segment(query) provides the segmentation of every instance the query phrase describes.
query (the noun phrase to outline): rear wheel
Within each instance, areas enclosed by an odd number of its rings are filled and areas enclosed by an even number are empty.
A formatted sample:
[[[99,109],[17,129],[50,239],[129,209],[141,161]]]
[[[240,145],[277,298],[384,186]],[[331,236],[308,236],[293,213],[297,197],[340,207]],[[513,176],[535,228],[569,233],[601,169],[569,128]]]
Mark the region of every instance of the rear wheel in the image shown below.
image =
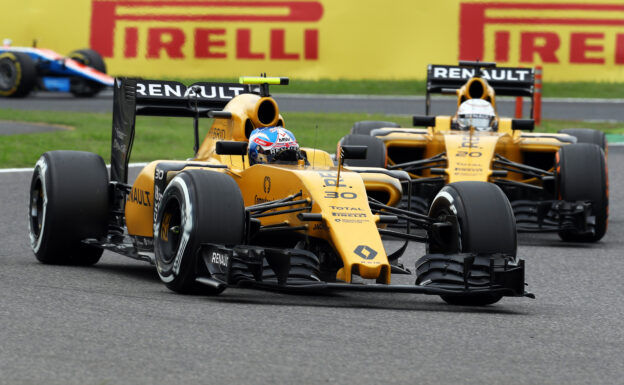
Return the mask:
[[[382,128],[400,128],[400,125],[394,122],[384,121],[359,121],[354,124],[351,129],[350,133],[353,134],[365,135],[369,135],[373,129]]]
[[[219,244],[232,246],[242,244],[245,230],[245,219],[244,204],[239,187],[230,176],[212,171],[188,170],[177,175],[166,188],[159,207],[155,229],[155,242],[154,247],[158,274],[169,289],[179,293],[202,292],[208,294],[219,294],[225,287],[213,288],[196,283],[200,263],[197,259],[201,244],[206,243]]]
[[[29,235],[31,246],[38,260],[43,263],[50,264],[91,265],[97,263],[103,253],[102,249],[80,242],[87,238],[98,238],[106,235],[108,216],[108,173],[103,160],[99,155],[85,152],[71,151],[51,151],[43,154],[36,164],[31,182],[29,212]]]
[[[606,152],[607,150],[607,141],[604,132],[598,130],[581,128],[573,128],[569,129],[563,129],[558,131],[558,133],[567,134],[573,136],[577,138],[577,143],[587,143],[596,144]]]
[[[601,239],[606,233],[608,222],[608,178],[605,155],[602,149],[594,144],[580,143],[561,147],[557,155],[557,187],[559,198],[565,201],[589,201],[591,205],[591,214],[593,218],[593,233],[580,233],[576,230],[568,230],[559,232],[560,238],[565,241],[580,242],[595,242]]]
[[[36,82],[36,68],[34,62],[30,56],[21,52],[5,52],[0,55],[0,96],[11,97],[24,97],[28,95],[34,87]]]
[[[514,260],[517,252],[516,225],[512,207],[501,189],[494,184],[482,182],[457,182],[445,186],[434,199],[429,211],[429,216],[445,222],[446,218],[457,217],[457,242],[436,242],[432,241],[427,244],[427,255],[417,262],[418,277],[416,283],[421,284],[428,281],[430,285],[464,284],[462,258],[446,258],[440,261],[440,254],[448,254],[467,253],[497,255],[497,258]],[[486,293],[466,296],[441,295],[442,299],[450,304],[479,306],[491,304],[499,301],[503,295]],[[489,284],[488,265],[476,261],[470,269],[470,285],[487,287]]]
[[[349,134],[341,138],[339,145],[364,145],[368,147],[365,159],[349,159],[345,160],[345,164],[349,166],[360,167],[376,167],[385,168],[387,164],[386,159],[386,148],[384,142],[375,137],[363,135]]]
[[[90,49],[82,49],[71,52],[68,57],[80,63],[90,67],[102,73],[106,73],[107,71],[105,63],[102,57],[97,51]],[[94,96],[104,88],[104,85],[84,78],[75,77],[70,80],[70,91],[74,96],[81,97],[90,97]]]

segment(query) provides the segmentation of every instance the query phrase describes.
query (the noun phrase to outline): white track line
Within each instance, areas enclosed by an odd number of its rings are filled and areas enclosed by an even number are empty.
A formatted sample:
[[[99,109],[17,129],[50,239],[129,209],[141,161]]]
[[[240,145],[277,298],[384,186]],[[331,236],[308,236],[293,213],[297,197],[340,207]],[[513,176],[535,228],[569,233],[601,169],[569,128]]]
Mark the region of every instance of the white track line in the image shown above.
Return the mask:
[[[288,98],[290,97],[304,99],[337,99],[372,100],[378,99],[399,100],[407,100],[424,101],[426,96],[394,95],[370,95],[348,94],[308,94],[286,93],[274,93],[273,95],[277,97]],[[569,98],[549,97],[547,98],[542,98],[542,102],[575,103],[602,104],[624,104],[624,99],[594,98]],[[437,99],[442,98],[455,99],[455,96],[446,96],[434,95],[433,97]],[[507,100],[515,100],[515,97],[504,97],[502,96],[498,99]]]
[[[0,173],[13,173],[28,172],[32,172],[34,168],[6,168],[4,169],[0,169]],[[132,167],[143,167],[147,165],[149,163],[131,163],[127,166]],[[107,168],[110,168],[110,165],[107,165]]]

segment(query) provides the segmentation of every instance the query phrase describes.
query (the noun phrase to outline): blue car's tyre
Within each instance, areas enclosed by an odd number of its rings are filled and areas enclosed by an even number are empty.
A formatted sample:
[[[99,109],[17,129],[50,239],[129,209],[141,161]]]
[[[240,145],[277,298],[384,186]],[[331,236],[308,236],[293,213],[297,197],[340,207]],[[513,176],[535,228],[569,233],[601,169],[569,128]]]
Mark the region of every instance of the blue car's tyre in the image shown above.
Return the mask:
[[[25,53],[17,52],[5,52],[0,55],[0,96],[11,97],[24,97],[28,95],[34,87],[36,83],[36,68],[34,62],[30,56]]]

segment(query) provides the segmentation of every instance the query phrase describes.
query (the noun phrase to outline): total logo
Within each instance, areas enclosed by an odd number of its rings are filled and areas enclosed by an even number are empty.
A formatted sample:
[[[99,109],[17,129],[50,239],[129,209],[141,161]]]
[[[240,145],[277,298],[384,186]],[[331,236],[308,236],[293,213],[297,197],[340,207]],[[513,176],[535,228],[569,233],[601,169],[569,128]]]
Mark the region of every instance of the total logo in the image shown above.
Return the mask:
[[[241,60],[295,60],[316,61],[319,55],[319,31],[317,24],[323,16],[324,9],[320,1],[209,1],[205,0],[189,1],[130,1],[92,0],[92,13],[90,39],[90,46],[107,58],[118,56],[129,59],[141,56],[155,60],[164,58],[179,59],[190,57],[197,59],[216,60],[232,59]]]

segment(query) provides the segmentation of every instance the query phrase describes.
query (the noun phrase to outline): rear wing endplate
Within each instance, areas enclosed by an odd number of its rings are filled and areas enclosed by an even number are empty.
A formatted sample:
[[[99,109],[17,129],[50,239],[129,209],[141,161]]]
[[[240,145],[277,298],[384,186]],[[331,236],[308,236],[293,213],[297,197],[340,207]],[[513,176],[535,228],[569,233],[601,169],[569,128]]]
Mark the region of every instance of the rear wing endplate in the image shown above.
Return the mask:
[[[148,80],[129,78],[115,78],[113,102],[113,118],[111,152],[111,181],[127,183],[128,165],[134,137],[136,115],[179,117],[229,117],[228,113],[222,111],[229,101],[239,94],[250,93],[260,93],[257,85],[230,83],[219,83],[199,82],[188,86],[174,81]]]

